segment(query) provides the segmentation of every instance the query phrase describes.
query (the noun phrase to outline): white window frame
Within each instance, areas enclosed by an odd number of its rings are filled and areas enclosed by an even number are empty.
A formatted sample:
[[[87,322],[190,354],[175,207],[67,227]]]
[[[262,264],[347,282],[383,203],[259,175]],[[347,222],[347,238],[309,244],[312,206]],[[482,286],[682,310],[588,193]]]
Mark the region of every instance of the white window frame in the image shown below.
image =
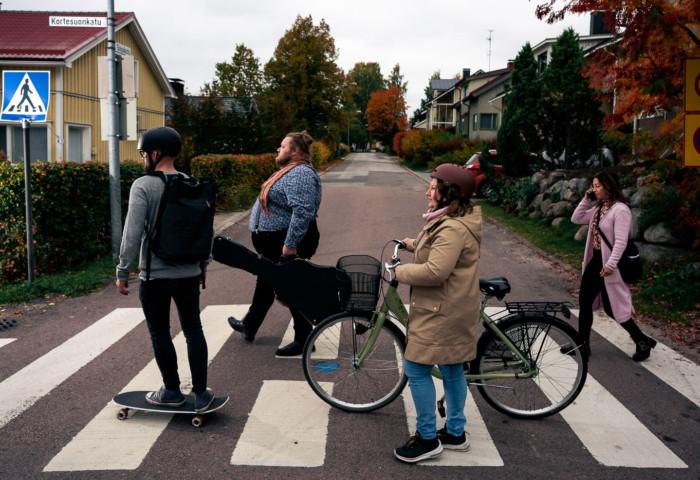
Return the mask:
[[[65,123],[65,133],[64,138],[66,139],[65,156],[66,161],[78,163],[83,163],[92,159],[92,125],[73,123]],[[82,158],[78,160],[70,157],[70,141],[69,128],[78,128],[83,130],[82,147]]]
[[[479,113],[479,124],[480,130],[488,130],[493,131],[498,130],[498,114],[490,112]],[[492,125],[488,126],[484,126],[483,118],[488,115],[493,119]]]

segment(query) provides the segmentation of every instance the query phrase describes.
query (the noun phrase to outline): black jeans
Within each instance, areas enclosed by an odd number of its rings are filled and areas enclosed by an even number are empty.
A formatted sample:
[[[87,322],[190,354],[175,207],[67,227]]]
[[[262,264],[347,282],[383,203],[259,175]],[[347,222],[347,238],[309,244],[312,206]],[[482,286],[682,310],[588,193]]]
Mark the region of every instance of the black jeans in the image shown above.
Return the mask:
[[[275,291],[270,283],[258,277],[250,309],[243,320],[247,332],[253,335],[256,334],[275,299]],[[252,232],[252,244],[258,253],[274,262],[279,262],[287,231],[285,230],[270,232]],[[314,219],[310,223],[305,236],[297,247],[297,257],[308,259],[314,255],[318,246],[320,235]],[[313,326],[295,309],[289,308],[294,321],[295,341],[304,343]]]
[[[579,302],[580,309],[579,314],[579,333],[582,342],[589,343],[593,319],[593,311],[592,306],[594,301],[598,294],[601,294],[604,311],[611,317],[614,318],[608,295],[605,287],[604,280],[600,273],[603,267],[601,250],[594,250],[593,257],[586,267],[583,274],[580,287]]]
[[[194,393],[204,392],[207,385],[207,373],[208,353],[206,341],[201,326],[199,302],[199,277],[179,279],[154,279],[140,282],[139,295],[151,338],[156,361],[161,373],[165,387],[170,390],[179,390],[180,386],[176,352],[170,335],[170,309],[171,299],[175,301],[183,333],[186,340]]]

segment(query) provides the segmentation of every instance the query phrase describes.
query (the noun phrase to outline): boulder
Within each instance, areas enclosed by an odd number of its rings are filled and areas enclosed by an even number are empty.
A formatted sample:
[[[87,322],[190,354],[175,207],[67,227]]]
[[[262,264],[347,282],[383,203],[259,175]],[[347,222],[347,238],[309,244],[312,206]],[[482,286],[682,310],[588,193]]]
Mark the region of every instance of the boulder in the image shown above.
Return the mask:
[[[687,255],[687,250],[665,246],[645,243],[641,242],[637,242],[641,258],[650,263],[669,262],[673,263],[673,262],[677,261],[685,255]]]
[[[631,235],[634,240],[638,240],[642,239],[642,233],[639,227],[639,219],[643,211],[639,208],[631,208],[632,220],[632,231]]]
[[[543,173],[541,172],[536,172],[532,175],[531,180],[531,182],[534,184],[539,185],[545,177]]]
[[[536,196],[535,197],[530,206],[534,209],[539,209],[544,199],[544,195],[545,194],[541,193]]]
[[[551,226],[555,228],[559,228],[562,224],[568,220],[568,218],[566,217],[556,217],[552,222]]]
[[[649,192],[649,188],[645,186],[638,188],[636,192],[629,198],[629,202],[631,207],[640,207],[643,199]]]
[[[544,199],[541,203],[540,206],[540,210],[542,213],[546,213],[549,208],[552,204],[552,201],[548,199]]]
[[[562,200],[577,204],[580,200],[581,198],[581,194],[577,191],[575,187],[573,188],[569,187],[563,192],[562,196]]]
[[[532,219],[536,219],[541,217],[541,212],[538,210],[534,210],[527,216]]]
[[[588,229],[588,225],[582,225],[577,231],[574,236],[574,240],[579,241],[585,241],[587,237]]]
[[[573,208],[571,203],[566,201],[562,201],[551,204],[546,212],[546,217],[561,217],[568,216],[572,212]]]
[[[560,180],[553,184],[546,190],[546,194],[554,201],[562,199],[562,193],[565,187],[567,182],[564,180]]]
[[[645,229],[643,236],[644,240],[649,243],[655,244],[678,245],[680,242],[669,228],[662,222]]]

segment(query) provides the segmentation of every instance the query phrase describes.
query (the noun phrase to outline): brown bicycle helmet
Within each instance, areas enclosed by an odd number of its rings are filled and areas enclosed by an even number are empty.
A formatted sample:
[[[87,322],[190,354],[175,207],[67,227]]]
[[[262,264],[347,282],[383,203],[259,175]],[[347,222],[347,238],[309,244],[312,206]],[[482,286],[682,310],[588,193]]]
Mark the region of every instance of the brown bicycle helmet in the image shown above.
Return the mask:
[[[454,164],[441,164],[436,167],[430,175],[430,177],[440,180],[447,186],[454,185],[458,186],[460,190],[460,197],[466,200],[470,199],[475,189],[475,180],[473,174],[464,167]]]

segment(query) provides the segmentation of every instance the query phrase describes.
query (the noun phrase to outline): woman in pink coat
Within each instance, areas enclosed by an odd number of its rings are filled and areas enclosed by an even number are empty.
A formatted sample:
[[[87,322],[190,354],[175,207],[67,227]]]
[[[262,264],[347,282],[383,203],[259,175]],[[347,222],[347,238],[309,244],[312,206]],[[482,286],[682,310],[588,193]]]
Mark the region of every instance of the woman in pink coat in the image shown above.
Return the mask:
[[[579,329],[584,355],[590,355],[590,335],[593,318],[593,310],[603,307],[606,313],[613,318],[629,333],[636,345],[636,351],[632,358],[636,361],[646,360],[657,342],[642,332],[632,318],[634,312],[630,289],[622,278],[617,265],[626,247],[631,232],[632,222],[631,212],[622,193],[617,175],[609,170],[604,170],[594,176],[592,186],[586,193],[571,217],[571,221],[576,224],[588,224],[589,226],[583,262],[583,275],[581,281],[579,300],[580,309],[579,318]],[[603,236],[608,240],[612,249],[608,245]]]

